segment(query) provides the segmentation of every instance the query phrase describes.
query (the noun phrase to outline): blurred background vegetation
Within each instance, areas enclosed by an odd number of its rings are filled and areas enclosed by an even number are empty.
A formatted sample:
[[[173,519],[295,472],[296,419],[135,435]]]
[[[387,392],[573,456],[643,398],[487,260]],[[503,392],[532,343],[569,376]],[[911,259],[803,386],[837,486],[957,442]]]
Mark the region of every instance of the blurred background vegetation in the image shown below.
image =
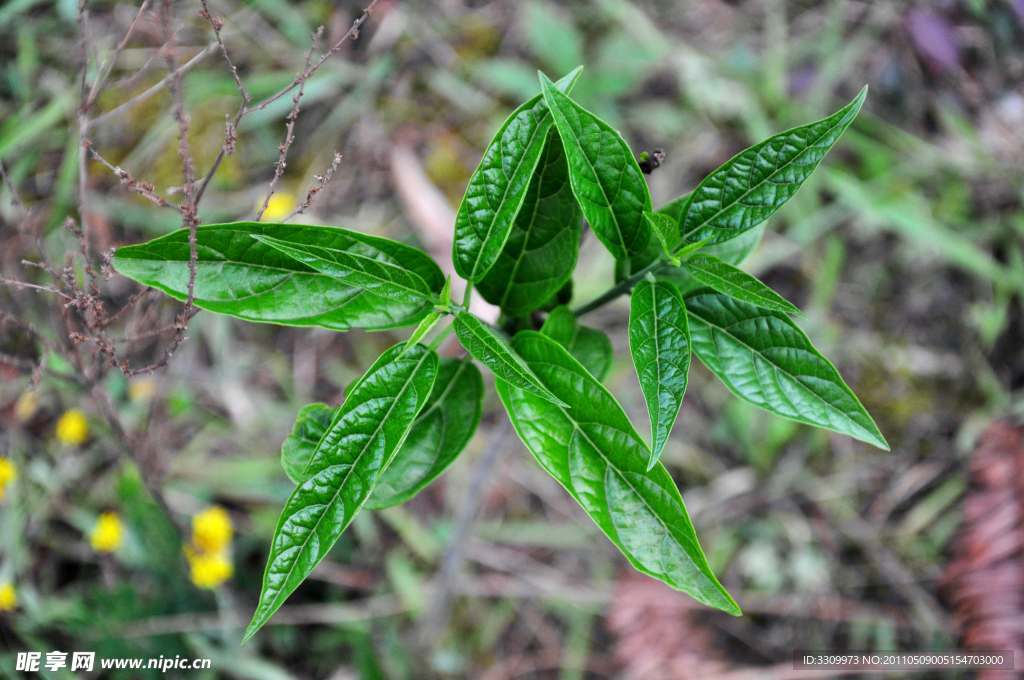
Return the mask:
[[[239,648],[241,628],[256,600],[269,538],[290,484],[278,463],[279,446],[303,403],[340,400],[345,386],[399,336],[258,326],[200,312],[165,370],[130,377],[110,368],[84,375],[73,353],[96,349],[63,336],[68,309],[59,296],[11,283],[47,284],[42,259],[73,280],[88,277],[72,225],[88,219],[87,246],[96,254],[175,229],[182,216],[142,198],[99,161],[79,158],[83,58],[89,83],[117,55],[93,107],[86,137],[99,154],[174,203],[182,199],[182,168],[166,56],[190,65],[180,84],[197,175],[209,172],[241,99],[199,1],[152,2],[121,51],[116,48],[137,15],[138,4],[89,1],[83,19],[75,0],[0,2],[0,263],[0,525],[0,672],[10,672],[16,650],[95,649],[100,656],[209,656],[215,677],[717,677],[788,677],[793,649],[955,649],[961,634],[942,575],[955,552],[972,448],[990,420],[1021,414],[1024,382],[1024,4],[1018,0],[850,1],[549,2],[379,0],[366,24],[306,82],[293,145],[264,220],[283,220],[321,183],[312,206],[292,222],[340,225],[413,243],[445,258],[456,204],[486,142],[510,109],[537,91],[536,69],[557,77],[580,63],[587,66],[573,96],[619,127],[637,152],[662,148],[667,159],[649,178],[657,206],[691,189],[707,172],[761,137],[833,112],[866,82],[872,88],[863,113],[805,188],[770,223],[761,246],[744,265],[801,306],[807,331],[859,393],[894,448],[892,454],[762,413],[728,395],[703,368],[695,368],[679,425],[665,452],[714,566],[747,614],[742,620],[695,608],[686,598],[634,573],[562,490],[525,454],[491,391],[480,430],[449,473],[405,507],[361,514],[328,558],[254,642]],[[301,72],[315,29],[324,26],[320,49],[337,42],[363,9],[359,3],[212,0],[227,49],[254,101],[274,94]],[[199,207],[200,222],[252,219],[267,194],[292,101],[289,95],[244,118]],[[137,366],[160,358],[180,305],[153,295],[142,312],[114,320],[115,336]],[[626,349],[624,300],[590,317],[616,344],[616,361],[607,381],[643,432],[647,418]],[[596,297],[613,278],[611,257],[588,234],[575,281],[576,303]],[[103,281],[102,300],[115,310],[137,291],[116,275]],[[337,153],[343,155],[329,183],[321,180]]]

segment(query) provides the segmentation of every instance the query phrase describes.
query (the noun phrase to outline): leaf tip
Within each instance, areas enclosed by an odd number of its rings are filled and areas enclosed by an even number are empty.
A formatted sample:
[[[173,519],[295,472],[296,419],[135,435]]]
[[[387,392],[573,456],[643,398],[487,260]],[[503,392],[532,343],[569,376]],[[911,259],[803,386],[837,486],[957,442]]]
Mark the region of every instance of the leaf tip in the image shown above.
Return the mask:
[[[240,645],[244,645],[250,641],[260,629],[262,627],[262,623],[257,621],[256,614],[247,626],[241,638]]]

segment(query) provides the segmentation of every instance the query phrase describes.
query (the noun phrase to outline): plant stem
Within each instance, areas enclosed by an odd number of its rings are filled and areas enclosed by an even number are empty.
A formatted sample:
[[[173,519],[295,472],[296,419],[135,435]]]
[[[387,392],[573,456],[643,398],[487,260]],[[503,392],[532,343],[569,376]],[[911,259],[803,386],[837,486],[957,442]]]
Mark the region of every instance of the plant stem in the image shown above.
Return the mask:
[[[654,271],[664,265],[665,261],[663,257],[660,257],[653,262],[620,282],[592,301],[574,310],[575,316],[579,317],[587,313],[595,310],[605,305],[620,296],[627,293],[641,280],[649,273]]]

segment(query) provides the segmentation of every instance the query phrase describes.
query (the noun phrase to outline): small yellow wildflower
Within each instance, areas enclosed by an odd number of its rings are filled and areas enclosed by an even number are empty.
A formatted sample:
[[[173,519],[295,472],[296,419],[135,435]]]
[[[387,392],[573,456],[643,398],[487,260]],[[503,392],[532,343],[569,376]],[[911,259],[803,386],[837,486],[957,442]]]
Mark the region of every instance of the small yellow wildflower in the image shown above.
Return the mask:
[[[141,402],[148,401],[154,395],[156,388],[156,382],[151,378],[138,378],[131,382],[128,389],[129,397],[132,401]]]
[[[99,516],[90,536],[90,542],[93,549],[102,553],[111,553],[117,551],[123,542],[123,524],[118,514],[113,512],[104,512]]]
[[[29,389],[21,394],[15,404],[15,416],[18,421],[24,423],[31,419],[36,412],[39,404],[38,393],[34,390]]]
[[[296,209],[297,205],[296,199],[294,195],[288,192],[277,192],[271,196],[262,217],[263,221],[271,222],[283,219],[292,213]]]
[[[213,554],[221,551],[229,545],[233,534],[233,528],[231,518],[224,508],[217,506],[212,506],[193,517],[192,524],[193,535],[192,540],[196,547],[202,552]]]
[[[17,478],[18,471],[14,462],[8,458],[4,457],[0,457],[0,502],[5,498],[7,486]]]
[[[57,422],[56,429],[56,435],[59,441],[65,444],[75,446],[81,445],[88,439],[89,431],[89,425],[83,412],[78,409],[71,409],[64,413]]]
[[[190,567],[190,577],[194,585],[200,588],[209,589],[214,589],[232,577],[233,573],[233,565],[227,551],[221,551],[213,553],[198,552],[186,547],[185,554]]]
[[[0,583],[0,612],[9,612],[14,610],[17,605],[17,595],[13,585],[9,582]]]

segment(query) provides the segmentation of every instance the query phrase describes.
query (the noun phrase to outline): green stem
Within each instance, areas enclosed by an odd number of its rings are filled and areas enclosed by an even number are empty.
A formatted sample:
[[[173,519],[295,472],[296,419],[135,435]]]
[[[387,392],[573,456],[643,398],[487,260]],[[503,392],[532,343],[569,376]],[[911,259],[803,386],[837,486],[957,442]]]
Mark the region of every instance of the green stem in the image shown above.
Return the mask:
[[[465,290],[462,302],[462,306],[468,310],[470,306],[471,297],[473,289],[473,281],[467,281]]]
[[[660,257],[653,262],[620,282],[611,288],[594,300],[574,310],[575,316],[579,317],[587,313],[595,310],[607,304],[620,296],[629,292],[632,288],[635,285],[647,275],[664,265],[665,261],[663,257]]]

